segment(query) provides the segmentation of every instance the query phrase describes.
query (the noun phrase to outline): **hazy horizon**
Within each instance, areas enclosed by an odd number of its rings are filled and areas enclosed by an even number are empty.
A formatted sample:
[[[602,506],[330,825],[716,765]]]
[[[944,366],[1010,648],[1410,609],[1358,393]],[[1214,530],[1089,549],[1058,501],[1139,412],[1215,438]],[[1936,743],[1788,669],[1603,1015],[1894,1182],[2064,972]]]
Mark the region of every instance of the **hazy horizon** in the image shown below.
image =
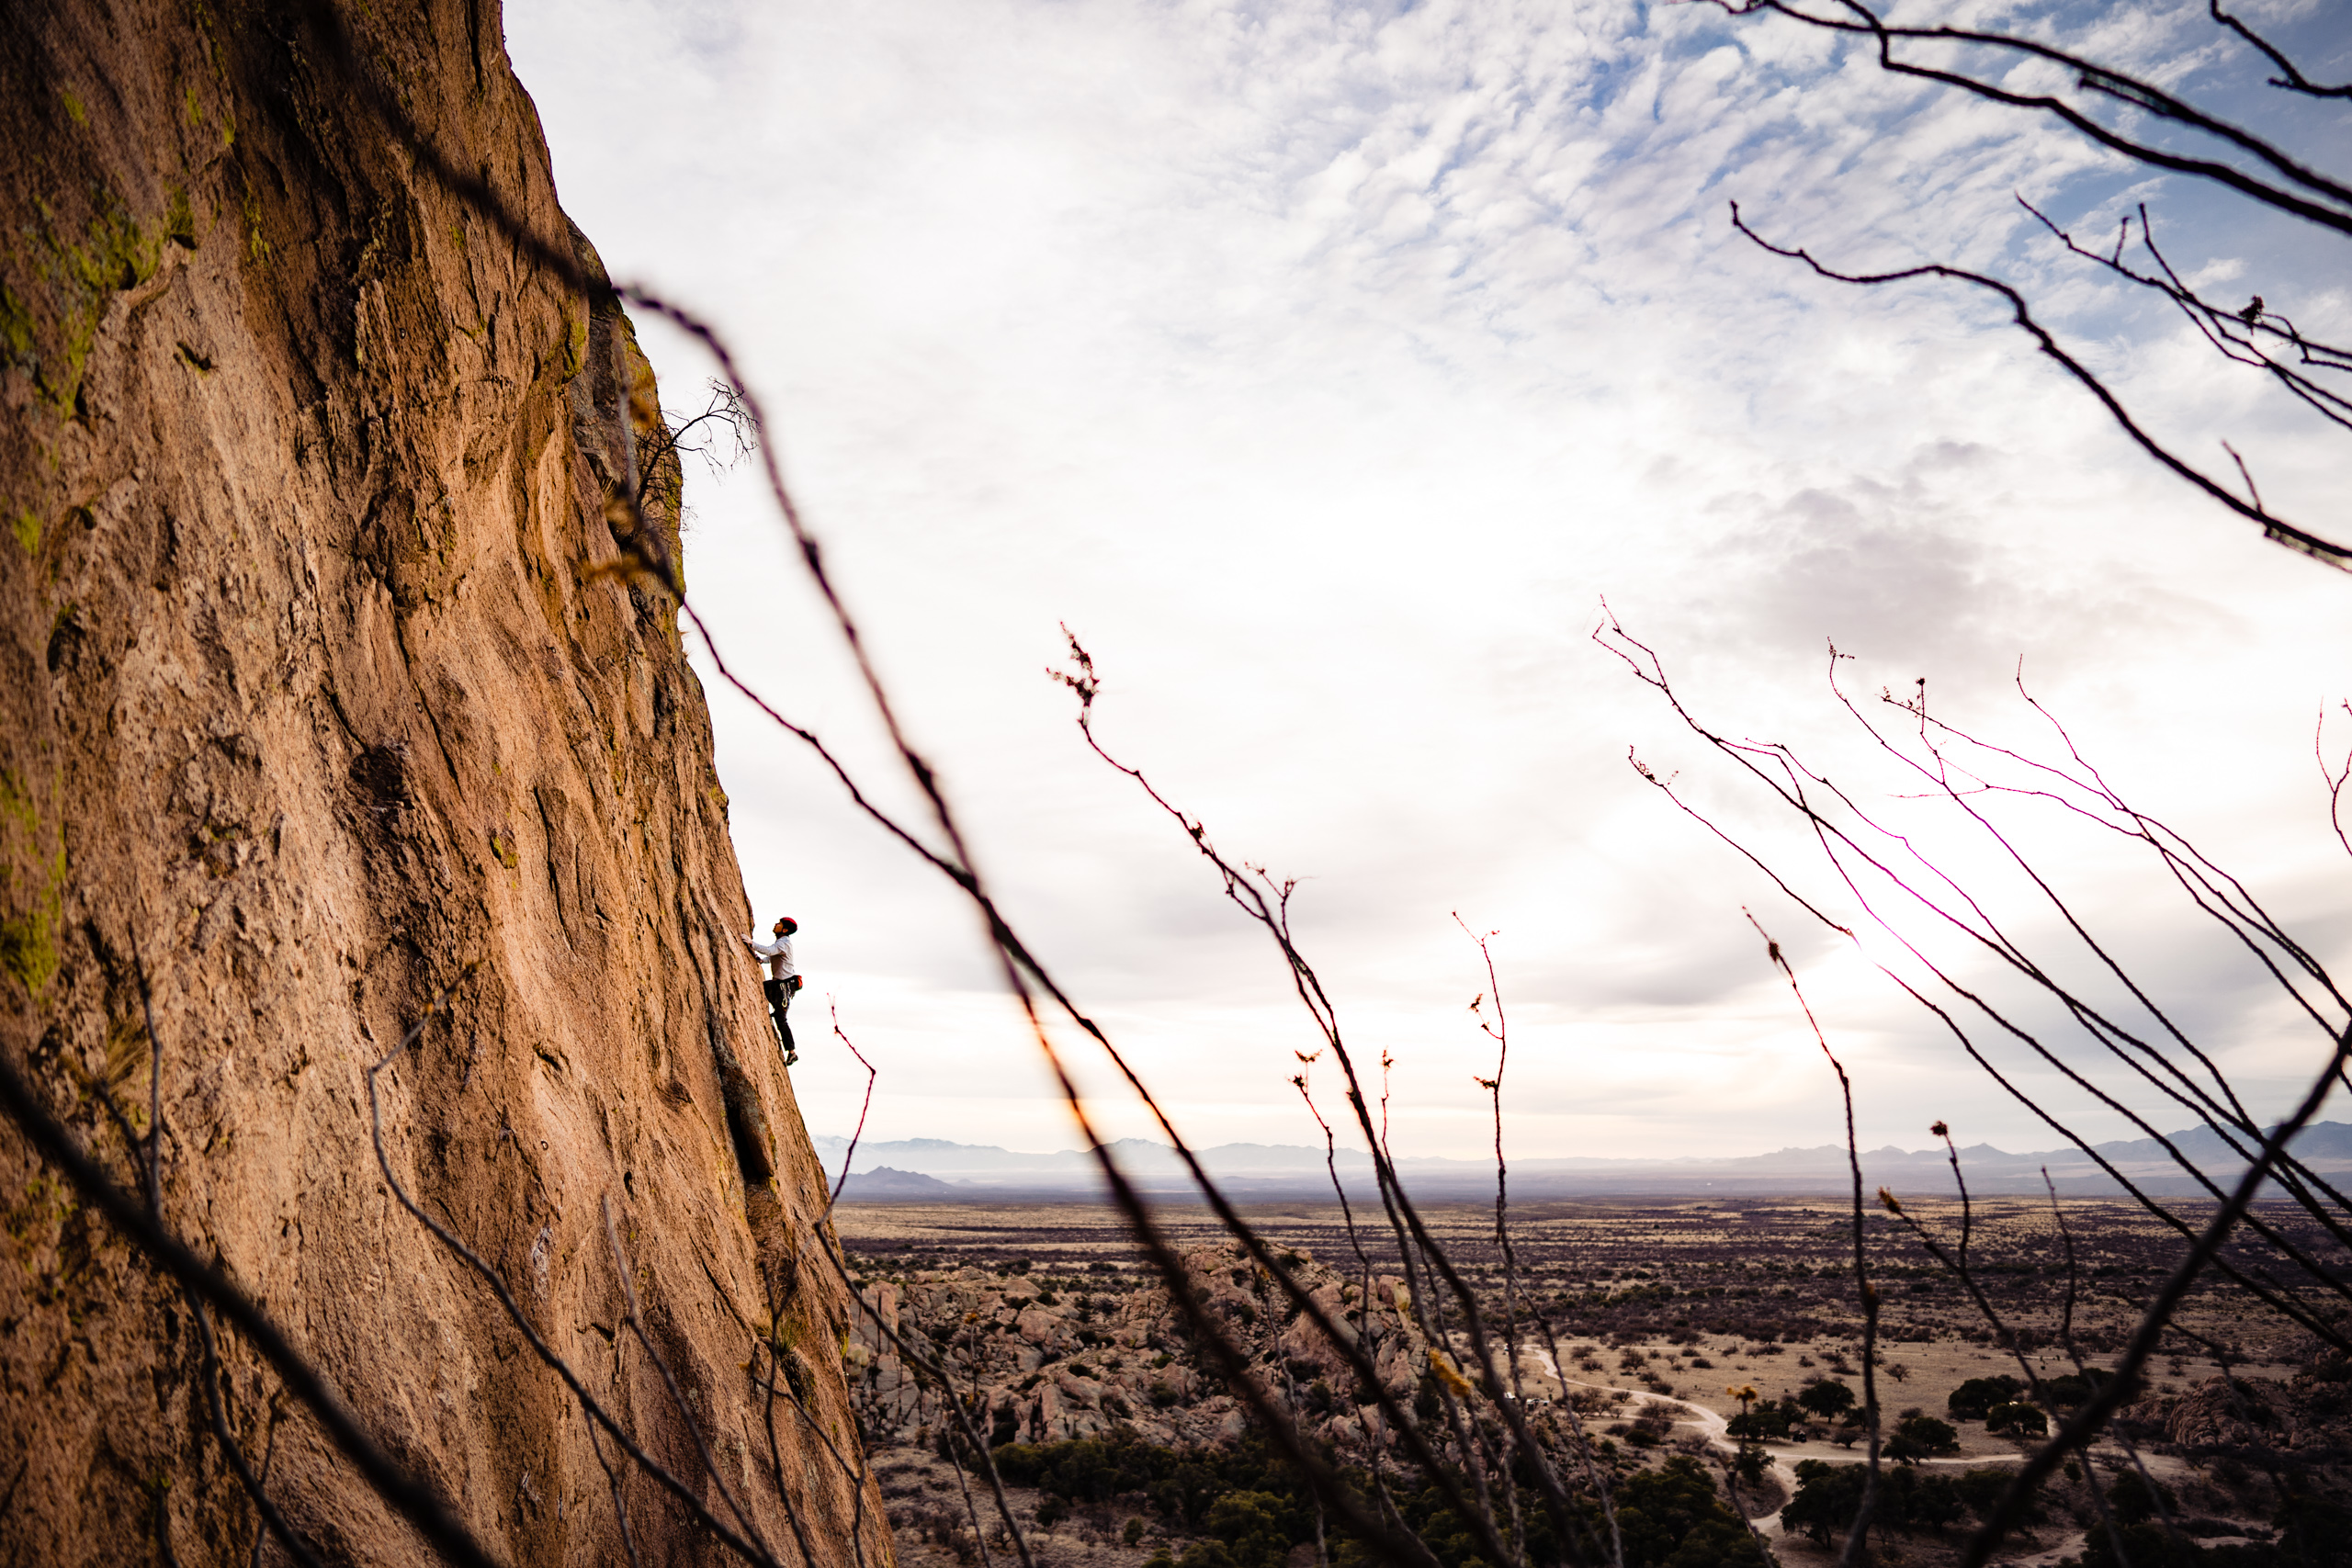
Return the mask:
[[[1600,1156],[1555,1156],[1538,1149],[1505,1149],[1512,1166],[1535,1166],[1550,1161],[1586,1160],[1631,1164],[1734,1162],[1786,1155],[1830,1153],[1843,1158],[1845,1144],[1784,1145],[1737,1152],[1644,1154]],[[890,1139],[857,1138],[855,1147],[869,1158],[875,1149],[919,1145],[1043,1159],[1088,1158],[1091,1151],[1083,1148],[1024,1149],[921,1135]],[[2081,1153],[2071,1145],[2054,1144],[2042,1147],[2010,1149],[1982,1143],[1959,1146],[1962,1161],[1996,1155],[2011,1160]],[[1191,1145],[1196,1153],[1211,1154],[1238,1148],[1303,1154],[1318,1163],[1327,1156],[1321,1145],[1238,1142]],[[1894,1154],[1941,1162],[1949,1153],[1940,1144],[1911,1147],[1897,1144],[1860,1146],[1856,1152],[1868,1157]],[[2295,1146],[2346,1141],[2352,1122],[2317,1122],[2304,1128]],[[1443,1160],[1467,1165],[1492,1164],[1492,1150],[1480,1156],[1442,1156],[1391,1149],[1398,1162]],[[850,1135],[837,1133],[811,1133],[811,1143],[825,1154],[850,1146]],[[2167,1128],[2162,1135],[2176,1143],[2207,1141],[2212,1135],[2203,1128]],[[1113,1148],[1143,1145],[1172,1151],[1172,1145],[1149,1136],[1135,1135],[1113,1141]],[[1341,1144],[1334,1152],[1340,1158],[1369,1161],[1363,1149]],[[2154,1140],[2131,1138],[2104,1141],[2094,1147],[2148,1143]]]

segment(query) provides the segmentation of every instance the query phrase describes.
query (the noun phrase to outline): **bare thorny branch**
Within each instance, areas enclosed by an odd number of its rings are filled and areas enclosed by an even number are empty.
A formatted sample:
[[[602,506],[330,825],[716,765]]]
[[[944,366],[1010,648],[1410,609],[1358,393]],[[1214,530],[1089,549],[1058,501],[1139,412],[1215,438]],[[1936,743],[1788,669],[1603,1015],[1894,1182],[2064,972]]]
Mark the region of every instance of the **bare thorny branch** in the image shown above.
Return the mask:
[[[2120,221],[2115,245],[2104,253],[2084,246],[2038,207],[2018,196],[2017,202],[2069,251],[2137,287],[2151,290],[2172,301],[2211,346],[2233,362],[2266,370],[2283,387],[2332,423],[2352,430],[2352,400],[2303,371],[2352,372],[2352,351],[2307,337],[2288,316],[2270,309],[2257,294],[2245,307],[2230,307],[2206,299],[2187,282],[2157,245],[2145,202]],[[2124,260],[2136,236],[2139,246],[2154,265],[2154,271],[2141,271]],[[2242,460],[2236,465],[2251,493],[2255,486]]]
[[[833,1034],[866,1071],[867,1078],[857,1122],[843,1156],[842,1170],[831,1190],[824,1213],[818,1222],[819,1232],[829,1223],[850,1177],[858,1143],[862,1140],[863,1133],[871,1106],[874,1089],[878,1075],[873,1065],[856,1047],[841,1026],[837,999],[828,997]]]
[[[2352,235],[2352,186],[2291,155],[2274,142],[2206,111],[2154,83],[2033,39],[1966,28],[1895,25],[1859,0],[1832,0],[1826,13],[1790,0],[1713,0],[1735,17],[1776,16],[1823,30],[1871,39],[1882,71],[1940,85],[2012,108],[2049,115],[2103,149],[2147,167],[2211,182],[2249,201],[2343,237]],[[1804,249],[1769,242],[1747,223],[1736,200],[1730,205],[1733,228],[1767,252],[1804,263],[1823,278],[1873,288],[1929,277],[1964,283],[1999,297],[2041,354],[2056,363],[2093,395],[2136,446],[2172,473],[2227,509],[2262,527],[2266,537],[2340,570],[2352,570],[2352,549],[2280,517],[2265,506],[2248,467],[2227,442],[2222,443],[2246,490],[2244,499],[2153,434],[2103,380],[2040,323],[2017,288],[1980,272],[1939,263],[1871,273],[1832,267]],[[2138,232],[2157,270],[2143,274],[2123,262],[2132,220],[2125,218],[2112,253],[2102,254],[2076,244],[2060,227],[2020,197],[2021,204],[2069,250],[2133,284],[2165,294],[2224,357],[2261,368],[2293,396],[2339,427],[2352,427],[2352,401],[2303,371],[2352,371],[2346,350],[2310,340],[2256,295],[2245,307],[2229,310],[2200,299],[2156,249],[2143,205]],[[2006,67],[2020,62],[2058,67],[2085,95],[2220,144],[2222,157],[2189,154],[2105,123],[2061,96],[2016,88]],[[2212,18],[2286,72],[2270,85],[2314,99],[2345,97],[2352,87],[2315,85],[2279,51],[2210,0]],[[1979,74],[1928,64],[1897,51],[1897,45],[1942,45],[1990,53],[2006,68]],[[2264,349],[2267,342],[2293,351],[2291,363]]]
[[[1922,277],[1938,277],[1966,283],[1998,296],[2011,310],[2013,321],[2033,340],[2038,351],[2064,368],[2096,398],[2135,445],[2166,468],[2231,511],[2262,525],[2266,536],[2340,570],[2352,570],[2352,547],[2338,545],[2275,515],[2263,505],[2257,492],[2244,500],[2175,453],[2137,421],[2118,396],[2077,357],[2066,350],[2033,315],[2023,295],[2012,286],[1981,273],[1936,263],[1878,273],[1849,273],[1828,266],[1802,247],[1783,247],[1766,240],[1747,224],[1736,201],[1731,204],[1732,223],[1739,232],[1772,254],[1803,261],[1819,276],[1836,281],[1870,286],[1888,285]]]
[[[1882,1426],[1876,1382],[1879,1301],[1868,1270],[1863,1182],[1854,1121],[1852,1084],[1845,1067],[1827,1043],[1794,971],[1780,946],[1750,912],[1742,910],[1766,944],[1768,961],[1783,975],[1816,1043],[1834,1070],[1841,1091],[1851,1186],[1851,1229],[1854,1278],[1863,1319],[1862,1375],[1864,1382],[1863,1405],[1867,1443],[1864,1490],[1840,1558],[1839,1568],[1853,1568],[1863,1560],[1870,1524],[1875,1511],[1881,1477]]]
[[[2188,1092],[2188,1078],[2176,1068],[2168,1078],[2147,1063],[2163,1055],[2159,1043],[2141,1039],[2056,979],[2007,938],[1974,899],[1905,837],[1879,824],[1783,744],[1732,739],[1707,728],[1684,705],[1656,655],[1609,615],[1594,637],[1658,694],[1686,728],[1762,784],[1805,827],[1845,891],[1941,988],[2112,1110],[2149,1125],[2056,1055],[2037,1034],[1929,955],[1862,884],[1866,876],[1898,892],[2049,997],[2111,1054],[2197,1113],[2247,1161],[2244,1172],[2224,1189],[2165,1140],[2166,1152],[2217,1199],[2212,1215],[2194,1226],[2134,1184],[1986,1056],[1956,1016],[1885,963],[1864,951],[1864,958],[1931,1011],[2007,1092],[2094,1160],[2147,1211],[2168,1223],[2190,1244],[2143,1314],[2111,1373],[2021,1468],[1968,1546],[1969,1568],[1984,1562],[2045,1478],[2071,1453],[2086,1450],[2127,1398],[2189,1291],[2210,1269],[2340,1348],[2345,1338],[2330,1322],[2252,1279],[2222,1254],[2241,1224],[2304,1269],[2312,1286],[2341,1293],[2340,1280],[2251,1210],[2256,1194],[2274,1180],[2334,1234],[2342,1226],[2344,1201],[2286,1153],[2289,1141],[2313,1119],[2352,1055],[2352,1027],[2324,1015],[2274,963],[2267,969],[2327,1037],[2326,1061],[2290,1116],[2264,1129],[2237,1102],[2217,1067],[2111,958],[1972,797],[2004,791],[1951,769],[1939,747],[1944,739],[1976,741],[1927,716],[1925,697],[1888,701],[1916,719],[1928,761],[1899,756],[2014,859],[2106,968],[2214,1078],[2229,1103]],[[2284,933],[2241,885],[2216,873],[2184,838],[2121,801],[2067,740],[2068,754],[2081,773],[2037,763],[2042,774],[2075,784],[2113,815],[2083,813],[2143,842],[2180,884],[2196,908],[2259,955],[2267,949],[2319,986],[2340,1017],[2352,1011],[2320,963]],[[1634,760],[1641,776],[1761,870],[1807,914],[1859,948],[1854,931],[1793,887],[1758,852],[1683,799],[1674,782]],[[1883,1192],[1883,1200],[1964,1284],[2006,1346],[2017,1345],[1964,1265]],[[1860,834],[1902,853],[1958,902],[1948,906],[1915,884]],[[1838,698],[1883,749],[1896,750],[1840,693]],[[2048,799],[2047,785],[2005,793]],[[1985,751],[2023,761],[2019,754],[1986,745]],[[1852,830],[1830,815],[1832,809],[1854,819]],[[2071,1355],[2071,1271],[2067,1319]]]
[[[2224,1190],[2140,1112],[1932,960],[1860,883],[1864,875],[1883,883],[1930,921],[1951,929],[2051,998],[2119,1063],[2194,1115],[2247,1159],[2264,1134],[2233,1099],[2223,1108],[2201,1092],[2151,1043],[2057,980],[2001,931],[1973,897],[1901,836],[1873,821],[1848,794],[1807,770],[1786,746],[1732,740],[1710,731],[1681,705],[1653,653],[1611,620],[1596,637],[1666,698],[1681,722],[1738,763],[1803,819],[1849,895],[1959,1002],[2029,1049],[2044,1064],[2165,1148],[2169,1157],[2220,1202]],[[2352,1012],[2322,968],[2246,893],[2171,829],[2122,804],[2086,766],[2084,787],[2106,803],[2180,881],[2195,905],[2249,949],[2333,1041],[2338,1029],[2278,969],[2273,953],[2318,982],[2341,1013]],[[2180,1045],[2219,1079],[2218,1070],[2113,959],[1941,766],[1926,767],[1886,746],[1885,739],[1835,687],[1835,649],[1831,649],[1832,693],[1869,735],[1960,809],[2022,869],[2102,964]],[[1954,1016],[1886,965],[1872,962],[1943,1022],[1974,1062],[2068,1142],[2080,1145],[2110,1179],[2187,1240],[2194,1227],[2147,1196],[2129,1177],[2019,1088],[1987,1058]],[[2281,1182],[2313,1218],[2343,1240],[2342,1197],[2301,1162],[2285,1156],[2279,1166]],[[1636,759],[1634,765],[1683,810],[1761,869],[1801,908],[1851,942],[1854,933],[1802,895],[1746,845],[1729,836]],[[2236,1284],[2331,1343],[2348,1345],[2341,1331],[2222,1261],[2218,1265]],[[2346,1285],[2257,1215],[2248,1217],[2254,1230],[2323,1287],[2343,1298]],[[1849,815],[1867,837],[1916,865],[1951,902],[1941,902],[1825,814],[1823,803]]]
[[[2199,108],[2153,82],[2036,39],[1967,28],[1904,26],[1888,22],[1859,0],[1835,0],[1831,14],[1814,13],[1789,0],[1713,0],[1733,16],[1776,15],[1827,31],[1867,37],[1876,44],[1879,66],[1890,73],[1928,81],[2007,107],[2048,114],[2099,146],[2143,164],[2213,182],[2247,199],[2336,231],[2352,235],[2352,187],[2295,158],[2265,139]],[[1982,48],[1998,55],[2057,66],[2087,94],[2211,139],[2267,172],[2255,173],[2209,156],[2187,154],[2106,125],[2064,99],[1895,56],[1898,43],[1944,43]],[[2335,96],[2342,89],[2323,89],[2312,96]],[[2284,59],[2263,44],[2274,60]]]
[[[471,1568],[491,1568],[495,1560],[458,1520],[436,1488],[387,1454],[326,1378],[243,1291],[214,1266],[202,1262],[166,1225],[115,1184],[75,1144],[65,1129],[50,1115],[33,1089],[5,1058],[0,1056],[0,1103],[38,1151],[134,1246],[181,1289],[201,1301],[234,1327],[271,1367],[368,1484],[449,1561]]]
[[[1507,1399],[1507,1379],[1497,1366],[1477,1298],[1422,1221],[1394,1168],[1383,1133],[1374,1127],[1367,1100],[1338,1022],[1336,1008],[1289,931],[1288,900],[1295,884],[1277,881],[1262,868],[1227,860],[1210,842],[1204,826],[1170,803],[1138,769],[1120,761],[1103,747],[1092,728],[1092,711],[1102,687],[1091,657],[1065,626],[1073,670],[1047,671],[1079,699],[1079,727],[1088,745],[1104,762],[1129,778],[1182,829],[1220,876],[1227,898],[1268,934],[1347,1083],[1347,1097],[1373,1161],[1374,1176],[1408,1278],[1411,1309],[1435,1359],[1449,1342],[1442,1319],[1430,1310],[1449,1299],[1459,1306],[1483,1387],[1516,1451],[1526,1455],[1558,1537],[1578,1554],[1586,1531],[1515,1400]],[[1479,1453],[1487,1462],[1468,1467],[1478,1495],[1475,1502],[1453,1487],[1417,1426],[1372,1378],[1366,1378],[1386,1414],[1463,1521],[1488,1539],[1500,1558],[1516,1562],[1519,1555],[1498,1537],[1487,1481],[1490,1470],[1510,1477],[1508,1457],[1492,1454],[1481,1427],[1467,1419],[1438,1361],[1442,1399],[1458,1453]],[[1163,1113],[1159,1123],[1186,1161],[1205,1198],[1333,1345],[1365,1374],[1360,1352],[1307,1296],[1266,1258],[1264,1246],[1216,1190]],[[1129,1083],[1158,1111],[1145,1086],[1129,1072]]]
[[[985,920],[1009,987],[1017,995],[1076,1119],[1091,1133],[1082,1101],[1036,1010],[1040,991],[1126,1068],[1107,1039],[1065,996],[1000,915],[972,865],[959,828],[930,765],[908,741],[855,623],[831,583],[820,548],[783,481],[768,442],[755,446],[770,491],[900,758],[926,802],[944,848],[934,850],[872,801],[816,735],[786,719],[730,670],[684,591],[661,534],[645,525],[639,454],[627,449],[622,498],[633,525],[615,533],[633,568],[665,586],[706,641],[721,676],[820,756],[865,813],[969,896]],[[571,251],[538,236],[486,182],[449,163],[357,58],[339,15],[322,4],[311,12],[322,46],[316,56],[382,120],[424,171],[503,232],[526,257],[591,302],[623,300],[672,321],[710,352],[723,374],[725,414],[757,432],[765,421],[723,338],[697,316],[642,288],[615,288],[589,276]],[[673,1495],[703,1529],[749,1562],[775,1561],[713,1465],[698,1425],[685,1413],[703,1464],[741,1531],[706,1510],[685,1483],[648,1456],[527,1319],[499,1272],[415,1202],[394,1175],[383,1143],[377,1080],[417,1037],[416,1031],[368,1071],[368,1082],[379,1167],[404,1209],[488,1287],[536,1355],[566,1383],[601,1442],[608,1435],[628,1460]],[[257,1341],[378,1488],[463,1563],[489,1561],[428,1488],[404,1475],[345,1417],[318,1377],[232,1288],[195,1265],[153,1219],[126,1208],[128,1234],[164,1267],[191,1280]],[[1250,1379],[1233,1348],[1179,1288],[1192,1326],[1283,1451],[1359,1536],[1391,1561],[1428,1562],[1426,1551],[1362,1508]],[[11,1111],[78,1185],[104,1181],[57,1131],[44,1139],[44,1113],[11,1071],[0,1083]],[[1097,1138],[1091,1137],[1118,1203],[1166,1278],[1181,1284],[1182,1264]],[[1215,1193],[1188,1148],[1182,1150],[1195,1175],[1263,1263],[1266,1250]],[[676,1400],[675,1382],[637,1324],[632,1305],[631,1324]],[[1492,1548],[1502,1546],[1483,1515],[1464,1510]],[[655,465],[678,449],[675,432],[650,454]],[[1020,1532],[998,1485],[998,1505],[1017,1544]],[[1325,1333],[1344,1343],[1313,1303],[1306,1303]],[[966,1420],[967,1436],[986,1461],[987,1448]]]

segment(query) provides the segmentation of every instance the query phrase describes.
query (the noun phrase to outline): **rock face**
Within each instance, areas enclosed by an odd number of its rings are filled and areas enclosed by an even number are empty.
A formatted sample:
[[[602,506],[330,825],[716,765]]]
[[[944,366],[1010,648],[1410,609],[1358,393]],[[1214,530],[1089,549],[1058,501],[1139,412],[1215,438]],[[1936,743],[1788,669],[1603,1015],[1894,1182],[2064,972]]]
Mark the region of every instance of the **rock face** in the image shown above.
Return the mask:
[[[399,1181],[509,1281],[521,1312],[644,1449],[733,1526],[695,1441],[780,1561],[889,1562],[874,1493],[862,1486],[841,1359],[849,1304],[817,1250],[822,1183],[736,932],[751,929],[701,697],[666,596],[616,566],[612,489],[662,434],[650,375],[618,310],[595,310],[418,164],[377,118],[304,4],[26,0],[0,30],[0,1048],[85,1149],[128,1188],[156,1073],[163,1220],[255,1297],[395,1457],[431,1479],[495,1558],[516,1563],[627,1562],[614,1495],[578,1405],[479,1280],[395,1203],[376,1166],[366,1074],[447,989],[447,1008],[381,1080],[384,1151]],[[187,1303],[0,1120],[0,1561],[13,1563],[247,1562],[259,1519],[208,1428],[198,1340]],[[342,7],[354,54],[454,167],[474,174],[537,233],[595,263],[560,211],[535,111],[507,62],[492,0],[378,0]],[[227,1423],[292,1524],[328,1563],[432,1560],[248,1347],[223,1332]],[[606,1438],[636,1547],[648,1563],[718,1561],[719,1548]],[[606,1212],[678,1399],[633,1335]],[[653,521],[675,542],[676,471],[657,462]],[[785,1393],[752,1386],[763,1343],[782,1347]],[[157,1053],[141,1025],[141,972],[153,991]]]

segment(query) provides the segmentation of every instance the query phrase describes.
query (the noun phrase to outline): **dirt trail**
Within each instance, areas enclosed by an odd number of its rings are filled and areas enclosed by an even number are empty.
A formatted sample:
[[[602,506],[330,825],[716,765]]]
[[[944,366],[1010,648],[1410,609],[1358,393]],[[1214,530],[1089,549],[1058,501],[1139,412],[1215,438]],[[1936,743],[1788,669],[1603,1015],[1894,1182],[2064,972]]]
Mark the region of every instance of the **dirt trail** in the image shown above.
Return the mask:
[[[1701,1404],[1679,1397],[1566,1378],[1548,1351],[1538,1349],[1532,1352],[1547,1375],[1564,1390],[1574,1388],[1595,1390],[1619,1399],[1675,1406],[1688,1414],[1675,1425],[1694,1427],[1712,1450],[1729,1456],[1736,1454],[1738,1445],[1728,1436],[1728,1418]],[[1770,1472],[1784,1495],[1792,1495],[1797,1483],[1793,1471],[1778,1453],[1768,1453]],[[1781,1533],[1780,1509],[1749,1520],[1750,1527],[1776,1541]]]
[[[1728,1436],[1728,1418],[1705,1405],[1682,1397],[1565,1378],[1547,1351],[1532,1351],[1546,1374],[1565,1391],[1571,1388],[1594,1390],[1626,1401],[1675,1406],[1688,1414],[1674,1425],[1693,1427],[1713,1451],[1728,1456],[1736,1455],[1738,1444]],[[2003,1568],[2046,1568],[2081,1551],[2086,1540],[2083,1531],[2075,1531],[2031,1555],[2007,1560]],[[1926,1459],[1917,1462],[1927,1465],[1984,1467],[2015,1464],[2021,1455],[1980,1454]],[[1769,1472],[1785,1496],[1793,1497],[1798,1482],[1789,1456],[1768,1449]],[[1785,1535],[1780,1508],[1747,1520],[1750,1528],[1775,1544]],[[2143,1456],[2152,1472],[2165,1477],[2188,1467],[2171,1456]],[[1795,1458],[1819,1458],[1833,1463],[1860,1464],[1867,1461],[1862,1454],[1844,1453],[1804,1453]]]

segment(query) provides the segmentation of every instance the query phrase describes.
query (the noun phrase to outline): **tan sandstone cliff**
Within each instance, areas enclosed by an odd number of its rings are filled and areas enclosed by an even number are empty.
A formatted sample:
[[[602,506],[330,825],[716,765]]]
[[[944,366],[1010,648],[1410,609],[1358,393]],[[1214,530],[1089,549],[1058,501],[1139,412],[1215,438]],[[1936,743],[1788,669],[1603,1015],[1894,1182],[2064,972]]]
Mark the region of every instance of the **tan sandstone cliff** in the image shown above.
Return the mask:
[[[401,148],[323,50],[308,7],[223,0],[30,0],[0,21],[0,1049],[117,1181],[133,1183],[131,1151],[102,1106],[110,1092],[143,1136],[150,1066],[133,958],[143,957],[160,1039],[163,1219],[255,1296],[395,1456],[429,1477],[501,1562],[623,1562],[615,1504],[580,1410],[478,1281],[391,1201],[370,1148],[364,1071],[450,986],[450,1012],[384,1080],[388,1155],[404,1184],[512,1281],[521,1308],[650,1452],[724,1513],[687,1424],[622,1321],[626,1302],[601,1218],[610,1203],[658,1346],[728,1486],[780,1561],[888,1562],[888,1534],[826,1446],[857,1455],[840,1367],[847,1306],[816,1254],[822,1181],[733,931],[750,929],[701,694],[662,593],[616,572],[610,485],[656,427],[650,377],[616,310],[592,311]],[[246,1563],[258,1520],[209,1433],[186,1303],[0,1120],[0,1562]],[[534,110],[506,62],[495,0],[350,0],[355,51],[454,167],[475,174],[549,243],[572,245]],[[224,1337],[230,1424],[277,1503],[326,1562],[405,1563],[432,1558],[234,1334]],[[634,1472],[621,1492],[646,1562],[719,1561],[680,1506]],[[811,1419],[758,1394],[745,1368],[772,1330]]]

